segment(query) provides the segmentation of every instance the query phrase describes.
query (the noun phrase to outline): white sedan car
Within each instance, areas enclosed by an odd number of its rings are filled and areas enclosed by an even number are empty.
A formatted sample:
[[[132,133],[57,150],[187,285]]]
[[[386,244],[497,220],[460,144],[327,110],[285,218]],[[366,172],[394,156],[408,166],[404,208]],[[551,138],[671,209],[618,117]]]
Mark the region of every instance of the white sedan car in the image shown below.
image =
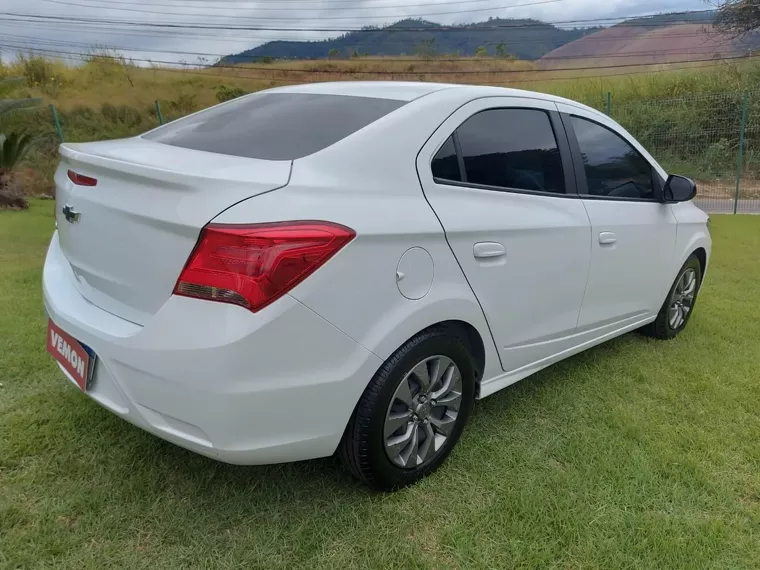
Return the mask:
[[[272,89],[234,100],[126,140],[63,145],[56,178],[56,229],[44,265],[44,302],[49,318],[47,347],[70,381],[102,406],[153,434],[209,457],[236,464],[263,464],[329,456],[337,451],[354,475],[376,488],[393,489],[412,483],[436,469],[450,453],[463,430],[476,398],[483,398],[555,362],[634,329],[664,340],[676,336],[689,321],[707,267],[711,245],[706,215],[691,203],[696,190],[690,179],[668,175],[636,140],[607,116],[575,102],[538,93],[499,88],[421,83],[346,82]]]

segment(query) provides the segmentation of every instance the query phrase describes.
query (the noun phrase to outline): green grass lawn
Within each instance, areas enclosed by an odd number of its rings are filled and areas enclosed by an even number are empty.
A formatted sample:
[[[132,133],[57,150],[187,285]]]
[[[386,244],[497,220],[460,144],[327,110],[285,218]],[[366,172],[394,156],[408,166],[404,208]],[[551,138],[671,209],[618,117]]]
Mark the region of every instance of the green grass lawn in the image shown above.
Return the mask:
[[[87,399],[65,380],[44,350],[46,323],[41,304],[41,264],[52,229],[51,202],[35,201],[30,212],[0,212],[0,568],[319,568],[632,568],[760,568],[760,217],[715,216],[713,261],[696,312],[684,334],[672,342],[657,342],[630,334],[554,366],[479,403],[458,448],[440,471],[416,486],[390,495],[373,494],[352,480],[334,459],[265,467],[234,467],[197,456],[140,431]]]

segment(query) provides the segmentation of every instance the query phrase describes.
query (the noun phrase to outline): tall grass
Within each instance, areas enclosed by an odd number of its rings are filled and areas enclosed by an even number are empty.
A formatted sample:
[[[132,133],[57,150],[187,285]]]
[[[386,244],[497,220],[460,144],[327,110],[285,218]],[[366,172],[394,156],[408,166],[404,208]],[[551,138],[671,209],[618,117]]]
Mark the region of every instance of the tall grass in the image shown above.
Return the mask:
[[[13,97],[41,97],[58,108],[66,141],[87,141],[135,135],[158,125],[154,102],[159,99],[165,119],[176,118],[234,96],[284,84],[349,80],[401,80],[488,84],[540,91],[560,95],[603,109],[607,91],[612,93],[613,115],[646,144],[659,145],[659,155],[666,163],[699,169],[699,177],[728,172],[734,162],[738,133],[741,92],[760,90],[760,66],[751,62],[698,64],[682,69],[683,65],[654,65],[635,69],[636,75],[620,75],[632,70],[615,68],[607,69],[540,70],[531,62],[492,58],[469,59],[445,58],[354,58],[346,60],[282,61],[227,67],[181,69],[156,66],[138,66],[116,54],[96,53],[81,65],[71,66],[57,60],[31,56],[0,65],[0,76],[24,77]],[[58,142],[47,105],[35,110],[16,114],[0,126],[0,132],[21,129],[44,135],[44,142],[29,156],[28,165],[40,174],[30,193],[49,191]],[[749,123],[760,125],[760,105],[752,105]],[[717,94],[725,94],[725,109],[710,98]],[[726,136],[712,128],[717,124],[726,128]],[[650,104],[660,100],[672,101],[666,105]],[[755,134],[760,150],[760,127]],[[703,94],[707,103],[695,103]],[[683,98],[683,105],[674,103]]]

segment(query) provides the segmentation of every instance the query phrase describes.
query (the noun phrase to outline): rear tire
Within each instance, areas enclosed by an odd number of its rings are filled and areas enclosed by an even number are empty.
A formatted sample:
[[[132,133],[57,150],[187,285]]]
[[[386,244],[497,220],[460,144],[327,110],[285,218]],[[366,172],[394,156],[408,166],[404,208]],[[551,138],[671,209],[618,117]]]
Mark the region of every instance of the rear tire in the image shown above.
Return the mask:
[[[433,327],[416,335],[396,351],[381,367],[370,382],[354,410],[339,447],[339,454],[343,463],[359,480],[379,490],[391,491],[414,483],[438,468],[450,453],[460,436],[471,412],[475,394],[475,376],[469,343],[449,328]]]
[[[696,255],[691,255],[680,270],[655,320],[641,329],[642,333],[653,338],[664,340],[672,339],[682,331],[693,313],[701,283],[702,275],[701,265]]]

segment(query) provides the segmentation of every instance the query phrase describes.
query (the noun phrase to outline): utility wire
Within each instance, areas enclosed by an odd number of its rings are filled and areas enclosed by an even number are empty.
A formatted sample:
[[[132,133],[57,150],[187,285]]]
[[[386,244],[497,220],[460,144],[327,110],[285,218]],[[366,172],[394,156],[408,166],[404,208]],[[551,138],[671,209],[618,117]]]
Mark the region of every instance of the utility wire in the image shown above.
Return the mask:
[[[481,85],[505,86],[523,83],[538,83],[552,81],[568,81],[627,76],[632,76],[653,73],[662,73],[662,70],[640,70],[633,72],[611,73],[600,74],[542,78],[543,79],[520,79],[497,82],[477,82]],[[167,68],[160,68],[155,71],[164,72],[197,75],[207,77],[216,77],[229,80],[234,79],[259,80],[267,81],[274,85],[284,83],[299,84],[304,82],[275,77],[266,77],[245,75],[217,74],[208,71]],[[714,62],[704,65],[698,65],[699,62],[688,62],[688,65],[670,65],[667,71],[676,71],[694,69],[704,69],[727,65],[724,60],[719,61],[709,60]],[[239,71],[250,70],[250,68],[237,68],[233,66],[228,68]],[[124,65],[118,61],[113,61],[113,65]],[[155,63],[148,60],[141,60],[147,63]],[[404,73],[397,73],[394,75],[404,75]],[[50,52],[59,54],[62,52]],[[151,71],[147,67],[145,71]],[[572,71],[579,71],[577,68]],[[413,73],[410,75],[419,75]],[[1,43],[0,47],[4,47]]]
[[[14,42],[21,42],[26,41],[33,42],[34,46],[45,45],[69,47],[77,47],[83,49],[91,49],[91,55],[97,55],[102,51],[122,52],[152,52],[179,55],[218,58],[230,57],[228,54],[157,49],[147,50],[143,48],[107,45],[94,45],[90,43],[77,42],[62,40],[50,40],[12,34],[5,34],[2,39],[9,39]],[[615,52],[566,56],[543,56],[540,61],[601,59],[612,59],[662,55],[666,56],[679,55],[708,55],[716,52],[717,46],[706,46],[705,49],[659,50],[634,51],[621,53]],[[483,58],[479,57],[460,57],[452,58],[448,57],[420,58],[398,58],[379,56],[375,58],[347,59],[343,59],[339,61],[372,61],[410,63],[421,62],[433,64],[441,62],[479,62],[483,63],[502,61],[506,62],[510,60],[500,60],[491,56]],[[255,63],[263,57],[271,57],[276,60],[291,61],[316,62],[321,60],[268,56],[249,56],[249,61],[239,61],[235,63]],[[722,53],[729,54],[746,54],[745,50],[735,49]],[[35,51],[35,47],[27,45],[22,48]],[[528,62],[533,60],[511,60],[517,62]]]
[[[289,27],[244,26],[226,26],[191,23],[163,22],[147,21],[142,22],[120,19],[104,19],[19,13],[11,12],[0,12],[0,16],[7,16],[23,22],[48,21],[89,24],[106,24],[128,26],[140,26],[150,28],[189,29],[239,31],[263,31],[308,32],[355,32],[375,33],[434,32],[432,31],[464,32],[530,28],[563,25],[592,23],[595,19],[510,24],[484,25],[480,24],[446,25],[436,24],[429,26],[416,27],[410,26],[388,28],[375,26],[355,28],[323,27],[325,28]],[[534,5],[547,2],[555,2],[561,0],[541,0],[541,2],[535,2],[524,5]],[[651,27],[651,24],[645,23],[631,23],[631,27],[636,26]],[[689,12],[690,14],[708,12],[713,10],[701,10]],[[635,18],[655,18],[656,13]],[[610,19],[598,19],[598,21],[610,21]],[[691,25],[699,25],[698,21]],[[313,20],[318,18],[308,18]]]
[[[245,41],[254,38],[270,41],[285,41],[306,43],[302,37],[298,39],[288,39],[281,36],[260,35],[256,34],[248,36],[214,36],[206,34],[189,34],[172,37],[190,38],[188,39],[210,38],[219,41]],[[668,35],[670,39],[704,37],[706,41],[703,45],[709,47],[710,33],[702,31],[695,32],[675,32]],[[546,38],[511,38],[506,47],[523,46],[537,43],[546,44]],[[123,35],[139,37],[158,37],[163,39],[167,36],[162,33],[154,33],[147,35],[129,32],[122,34],[121,30],[109,29],[110,35]],[[594,43],[620,42],[628,39],[613,36],[609,37],[594,37]],[[351,48],[370,47],[377,47],[377,44],[370,42],[352,42],[345,47]],[[78,28],[66,28],[56,25],[53,29],[58,30],[74,31]],[[51,29],[46,25],[37,25],[31,24],[24,27]],[[87,28],[93,31],[101,31],[101,28]],[[324,41],[323,37],[313,41]],[[270,55],[279,59],[286,59],[278,56]],[[88,44],[97,46],[93,41]],[[577,39],[582,39],[589,36],[583,36]],[[408,57],[403,61],[411,61]],[[699,49],[704,46],[694,46]],[[256,48],[246,48],[245,51]],[[228,53],[219,55],[230,55]],[[38,38],[34,38],[35,43]]]
[[[424,17],[434,17],[444,15],[462,14],[476,12],[491,12],[507,10],[515,8],[557,3],[565,0],[536,0],[531,2],[502,6],[497,6],[485,8],[471,8],[440,12],[402,15],[401,17],[407,19],[414,19]],[[315,16],[303,17],[258,17],[254,20],[263,22],[270,21],[284,22],[291,21],[301,22],[305,19],[312,20],[364,20],[368,19],[377,20],[377,16],[337,16],[319,17]],[[112,10],[170,16],[175,15],[166,11],[144,10],[133,8],[106,8]],[[64,5],[92,8],[96,8],[96,6],[60,0],[42,0],[47,2]],[[208,17],[219,17],[219,14],[207,14]],[[181,14],[184,15],[201,16],[204,14]],[[390,18],[395,16],[387,15],[382,18]]]
[[[355,75],[392,76],[408,75],[415,76],[431,76],[454,75],[458,76],[477,75],[497,75],[553,73],[566,71],[593,70],[650,67],[655,65],[694,64],[716,61],[713,58],[670,61],[665,63],[634,63],[610,65],[545,69],[519,70],[449,70],[421,71],[357,70],[302,69],[290,68],[280,68],[269,66],[254,68],[258,71],[337,75]],[[144,63],[198,67],[197,64],[155,60],[146,60],[133,59]],[[45,52],[84,57],[92,57],[91,53],[50,50],[38,50]],[[216,64],[211,68],[220,69],[241,69],[241,66],[222,64]],[[747,60],[746,55],[723,57],[720,61],[728,61],[740,59]],[[17,45],[2,43],[0,47],[6,47],[17,48]],[[106,55],[102,58],[117,60],[121,58]]]
[[[162,14],[169,14],[169,12],[157,12],[146,10],[134,10],[111,7],[117,5],[152,7],[162,6],[172,8],[198,10],[210,8],[209,3],[204,0],[206,5],[197,7],[187,6],[186,0],[182,0],[184,4],[170,4],[155,2],[130,2],[98,0],[83,0],[92,4],[81,4],[60,0],[35,0],[37,1],[57,4],[79,6],[112,10],[144,12]],[[237,2],[230,0],[235,5],[230,7],[216,6],[219,2],[214,2],[214,10],[255,11],[297,12],[310,11],[325,11],[330,9],[333,4],[356,3],[356,0],[349,0],[345,2],[337,0],[329,0],[329,3],[320,7],[300,7],[292,8],[288,6],[293,0],[283,2],[278,0],[272,1],[279,6],[275,8],[269,8],[258,6],[245,6],[246,2]],[[497,0],[458,0],[451,2],[431,2],[415,4],[400,4],[369,6],[353,6],[349,8],[340,8],[341,11],[370,10],[381,10],[403,8],[425,7],[429,6],[442,7],[453,5],[492,2]],[[299,0],[313,6],[313,0]],[[497,6],[489,9],[502,9]],[[261,2],[253,2],[258,5]],[[471,8],[464,11],[472,11]]]

